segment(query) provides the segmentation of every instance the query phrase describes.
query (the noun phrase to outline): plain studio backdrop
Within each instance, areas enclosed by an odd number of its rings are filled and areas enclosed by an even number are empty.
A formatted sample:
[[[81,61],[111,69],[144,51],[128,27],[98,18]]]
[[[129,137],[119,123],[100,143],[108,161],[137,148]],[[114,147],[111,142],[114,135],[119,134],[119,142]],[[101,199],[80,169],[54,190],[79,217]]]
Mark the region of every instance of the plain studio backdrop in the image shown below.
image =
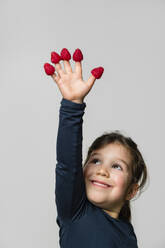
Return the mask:
[[[104,132],[118,130],[131,137],[138,145],[147,165],[150,178],[141,196],[132,202],[132,221],[138,241],[139,248],[165,248],[164,222],[165,196],[164,183],[165,174],[164,143],[165,138],[164,127],[164,110],[165,102],[164,98],[165,37],[164,33],[165,21],[165,1],[103,0],[81,1],[65,0],[28,1],[18,0],[14,1],[4,0],[0,2],[0,25],[1,29],[0,50],[0,179],[0,248],[50,248],[59,247],[59,230],[56,220],[57,215],[55,203],[55,194],[56,143],[60,103],[62,96],[54,80],[45,74],[43,66],[46,62],[51,63],[50,57],[52,51],[60,53],[63,48],[67,48],[72,56],[76,48],[81,49],[84,57],[82,63],[84,80],[88,79],[93,68],[100,66],[104,66],[104,72],[101,79],[95,81],[94,86],[85,99],[87,106],[85,111],[83,127],[83,162],[86,156],[88,148],[95,138]],[[70,60],[71,64],[74,70],[74,61]]]

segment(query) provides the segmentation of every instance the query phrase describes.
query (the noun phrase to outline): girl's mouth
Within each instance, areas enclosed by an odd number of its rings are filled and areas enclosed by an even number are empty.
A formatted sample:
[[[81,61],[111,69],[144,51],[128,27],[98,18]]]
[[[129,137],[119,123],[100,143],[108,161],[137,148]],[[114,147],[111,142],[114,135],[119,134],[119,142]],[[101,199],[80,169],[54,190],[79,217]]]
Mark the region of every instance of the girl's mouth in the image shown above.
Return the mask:
[[[107,188],[112,187],[110,186],[96,182],[97,181],[91,181],[92,185],[98,187],[105,188]]]

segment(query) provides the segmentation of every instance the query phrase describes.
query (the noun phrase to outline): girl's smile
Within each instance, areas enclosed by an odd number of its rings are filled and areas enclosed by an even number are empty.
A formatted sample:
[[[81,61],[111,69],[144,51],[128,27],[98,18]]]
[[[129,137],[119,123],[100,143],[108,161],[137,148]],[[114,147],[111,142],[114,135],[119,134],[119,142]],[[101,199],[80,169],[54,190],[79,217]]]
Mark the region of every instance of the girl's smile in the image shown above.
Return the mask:
[[[91,181],[91,183],[95,186],[103,188],[108,188],[112,186],[109,185],[105,185],[105,184],[94,181]]]

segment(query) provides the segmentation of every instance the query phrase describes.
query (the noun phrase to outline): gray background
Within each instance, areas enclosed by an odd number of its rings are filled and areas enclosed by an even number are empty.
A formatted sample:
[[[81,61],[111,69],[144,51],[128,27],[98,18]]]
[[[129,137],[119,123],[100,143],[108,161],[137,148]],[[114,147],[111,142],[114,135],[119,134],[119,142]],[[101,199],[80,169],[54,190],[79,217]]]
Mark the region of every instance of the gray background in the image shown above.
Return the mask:
[[[105,131],[119,130],[131,137],[138,144],[147,165],[150,177],[150,182],[144,193],[136,200],[132,202],[132,223],[138,239],[139,248],[165,248],[164,223],[164,211],[165,207],[164,192],[165,165],[164,160],[164,141],[165,137],[164,128],[164,73],[165,37],[164,33],[165,21],[165,1],[124,1],[120,0],[84,1],[63,0],[57,1],[48,0],[44,1],[13,1],[1,0],[0,9],[0,25],[1,29],[0,50],[0,187],[0,248],[32,248],[59,247],[59,229],[56,223],[56,209],[54,197],[56,154],[56,140],[59,109],[62,96],[53,79],[45,74],[43,67],[45,62],[50,63],[50,55],[52,51],[60,52],[63,48],[67,48],[72,55],[76,48],[80,48],[84,56],[83,65],[83,79],[87,80],[92,69],[99,66],[104,66],[104,73],[101,79],[95,81],[94,86],[85,99],[87,106],[84,117],[83,132],[83,161],[86,156],[88,148],[93,140]],[[74,61],[71,60],[71,64],[74,69]]]

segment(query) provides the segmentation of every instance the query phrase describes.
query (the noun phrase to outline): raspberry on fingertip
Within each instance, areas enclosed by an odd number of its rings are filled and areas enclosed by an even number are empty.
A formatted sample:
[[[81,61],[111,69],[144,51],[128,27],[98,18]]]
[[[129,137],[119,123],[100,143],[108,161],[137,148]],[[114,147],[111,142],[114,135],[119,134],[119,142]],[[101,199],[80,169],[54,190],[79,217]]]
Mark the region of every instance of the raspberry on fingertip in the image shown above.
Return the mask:
[[[45,63],[44,66],[45,73],[48,75],[53,75],[55,71],[55,69],[51,64],[47,63]]]
[[[97,79],[99,79],[102,75],[104,71],[104,68],[103,67],[99,67],[97,68],[93,68],[95,69],[91,70],[92,75]]]
[[[81,62],[79,61],[83,60],[83,55],[80,49],[77,48],[74,53],[73,56],[73,60],[76,62]]]
[[[61,59],[63,60],[67,60],[68,62],[71,58],[71,55],[68,50],[69,49],[63,48],[61,52]]]
[[[57,62],[58,64],[60,60],[62,60],[61,56],[57,53],[53,51],[52,53],[51,51],[51,62],[56,64]]]

